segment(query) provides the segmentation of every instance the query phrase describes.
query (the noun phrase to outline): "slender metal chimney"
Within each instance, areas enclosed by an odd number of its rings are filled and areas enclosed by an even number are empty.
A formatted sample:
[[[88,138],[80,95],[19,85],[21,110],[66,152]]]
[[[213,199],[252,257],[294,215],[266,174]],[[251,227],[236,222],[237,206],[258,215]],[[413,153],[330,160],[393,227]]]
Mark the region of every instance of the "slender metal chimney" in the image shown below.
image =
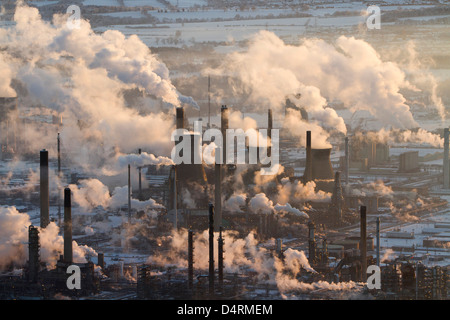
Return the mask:
[[[178,202],[177,183],[177,167],[175,164],[173,167],[173,175],[174,173],[173,180],[173,200],[174,218],[173,222],[174,226],[174,229],[178,229],[178,213],[177,206]]]
[[[138,196],[139,200],[142,200],[142,186],[141,171],[141,167],[138,167],[138,172],[139,178],[138,176],[139,184],[139,191]],[[138,154],[141,155],[141,148],[138,149]]]
[[[269,108],[268,111],[268,136],[270,143],[269,147],[268,145],[267,156],[269,157],[271,156],[271,152],[272,138],[273,120],[272,113],[272,109]]]
[[[209,292],[210,294],[214,294],[214,279],[215,275],[214,264],[214,205],[210,203],[209,206]]]
[[[313,179],[312,176],[313,169],[312,158],[311,135],[311,131],[307,131],[306,142],[306,163],[304,177],[304,181],[305,183],[310,181]]]
[[[226,131],[229,127],[229,110],[226,105],[222,105],[221,110],[221,129],[223,140],[223,164],[226,164],[227,152],[227,141],[226,137],[227,137]]]
[[[130,224],[131,220],[131,179],[130,168],[130,164],[128,164],[128,221]]]
[[[207,127],[208,129],[211,128],[211,112],[210,95],[210,75],[208,75],[208,123]]]
[[[360,245],[361,257],[361,261],[362,273],[361,271],[362,278],[362,282],[366,282],[367,280],[367,234],[366,213],[366,206],[361,206],[360,211]]]
[[[58,176],[60,180],[61,178],[61,164],[60,145],[60,134],[58,131],[57,138],[57,144],[58,162]],[[61,200],[60,193],[58,193],[58,224],[61,231],[61,221],[62,223],[61,216]]]
[[[308,224],[309,234],[309,263],[312,265],[314,265],[316,261],[316,253],[315,234],[315,226],[313,222],[311,220]]]
[[[183,107],[177,107],[176,110],[176,128],[178,129],[182,129],[185,127],[184,124],[185,120],[184,111]]]
[[[28,263],[29,271],[28,278],[30,282],[36,282],[39,270],[39,246],[40,248],[39,241],[39,232],[37,227],[30,225],[29,228],[29,244],[28,242],[29,250],[29,258]]]
[[[343,208],[344,198],[342,193],[342,189],[340,181],[340,173],[338,170],[335,174],[334,186],[331,201],[331,209],[332,217],[335,219],[342,220],[343,214]]]
[[[71,205],[71,192],[70,188],[65,188],[64,191],[64,261],[68,263],[72,263],[73,259],[72,242],[72,228]]]
[[[40,224],[41,228],[46,228],[49,223],[49,181],[48,158],[48,151],[44,149],[40,151]]]
[[[223,250],[224,244],[224,240],[222,236],[222,227],[220,227],[218,243],[218,277],[219,285],[222,290],[223,286],[223,280],[224,262],[224,248]]]
[[[283,240],[278,238],[277,240],[276,238],[276,251],[278,258],[280,258],[281,259],[283,255],[282,241]]]
[[[104,253],[98,253],[97,259],[98,261],[97,265],[101,267],[103,270],[104,268]]]
[[[222,221],[222,165],[218,162],[220,162],[220,155],[219,148],[216,149],[215,176],[215,217],[216,215],[215,222],[215,229],[219,229],[221,227]]]
[[[377,217],[376,222],[376,238],[377,244],[376,248],[377,266],[380,267],[380,222],[380,217]]]
[[[345,182],[347,187],[349,183],[349,172],[350,168],[349,157],[349,138],[347,137],[345,137]]]
[[[188,285],[189,289],[193,289],[193,272],[194,258],[194,254],[193,235],[193,231],[189,229],[188,234]]]
[[[445,189],[449,189],[450,180],[449,159],[449,128],[445,128],[444,131],[444,148],[443,169],[443,175],[444,173],[443,182],[443,188]]]

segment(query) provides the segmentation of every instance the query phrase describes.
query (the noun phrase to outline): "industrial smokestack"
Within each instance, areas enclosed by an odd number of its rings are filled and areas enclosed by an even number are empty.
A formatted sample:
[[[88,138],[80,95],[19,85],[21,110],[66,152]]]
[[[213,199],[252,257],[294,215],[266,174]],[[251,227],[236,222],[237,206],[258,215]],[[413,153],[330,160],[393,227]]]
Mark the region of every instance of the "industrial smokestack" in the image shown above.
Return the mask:
[[[210,294],[214,294],[214,272],[215,274],[214,266],[214,205],[210,203],[209,206],[209,292]]]
[[[443,188],[445,189],[449,189],[450,180],[449,159],[449,128],[445,128],[444,131],[444,148],[443,169],[443,175],[444,173],[443,181]]]
[[[361,259],[362,273],[361,271],[362,278],[362,282],[366,282],[367,280],[367,233],[366,226],[367,228],[366,221],[366,206],[361,206],[360,211],[360,243]]]
[[[315,234],[315,226],[313,222],[311,220],[308,224],[309,234],[309,261],[310,265],[314,265],[316,261],[316,253]]]
[[[377,243],[376,250],[377,266],[380,267],[380,217],[377,217],[376,222],[376,239]]]
[[[30,224],[29,229],[29,244],[28,242],[29,250],[29,257],[28,264],[29,270],[28,279],[32,282],[36,282],[39,270],[39,246],[40,248],[39,241],[39,232],[37,228]]]
[[[223,251],[224,244],[224,240],[222,236],[222,227],[220,227],[219,237],[218,242],[218,275],[219,285],[222,290],[223,286],[223,278],[224,260],[224,249]]]
[[[40,151],[40,224],[41,228],[46,228],[49,223],[49,181],[48,158],[48,151],[44,149]]]
[[[104,269],[104,253],[98,253],[97,259],[98,261],[97,265],[103,269]]]
[[[271,156],[271,152],[272,138],[273,120],[272,113],[272,109],[269,108],[268,111],[268,136],[270,143],[269,147],[268,145],[267,156],[269,157]]]
[[[345,137],[345,182],[347,187],[349,183],[349,172],[350,168],[349,161],[349,138],[347,137]]]
[[[342,189],[340,181],[340,173],[338,170],[335,174],[334,186],[331,201],[331,210],[333,217],[333,218],[337,218],[338,220],[342,220],[343,214],[342,215],[344,199],[342,192]]]
[[[223,140],[223,164],[226,164],[227,150],[227,141],[226,137],[227,137],[226,131],[229,127],[229,110],[226,105],[222,105],[221,110],[221,129]]]
[[[72,263],[73,259],[72,244],[72,229],[71,206],[71,192],[70,188],[65,188],[64,191],[64,261],[68,263]]]
[[[189,229],[188,234],[188,285],[189,289],[193,289],[193,272],[194,258],[194,254],[193,235],[193,231]]]
[[[142,200],[142,186],[141,171],[141,167],[138,167],[138,172],[139,178],[138,176],[139,184],[139,191],[138,196],[139,200]],[[138,153],[140,156],[141,152],[141,148],[138,149]]]
[[[220,155],[219,148],[217,148],[215,153],[216,157],[215,168],[215,213],[216,217],[215,222],[215,228],[218,229],[221,227],[222,221],[222,185],[221,187],[222,179],[222,165],[218,162],[220,162]]]
[[[183,107],[177,107],[176,110],[176,128],[179,129],[184,129],[185,125],[184,127],[185,118],[184,115],[184,111]]]
[[[60,145],[60,134],[58,131],[57,136],[57,145],[58,163],[58,176],[61,180],[61,164]],[[61,200],[60,193],[58,193],[58,225],[61,231],[61,222],[62,224],[61,215]]]
[[[276,251],[278,258],[280,258],[281,259],[283,255],[282,243],[282,239],[278,239],[280,238],[276,239]]]
[[[130,224],[131,220],[131,179],[130,174],[130,164],[128,164],[128,221]]]
[[[305,183],[310,181],[313,179],[312,176],[313,167],[312,162],[312,158],[311,135],[311,131],[307,131],[306,144],[306,165],[304,175],[304,181]]]

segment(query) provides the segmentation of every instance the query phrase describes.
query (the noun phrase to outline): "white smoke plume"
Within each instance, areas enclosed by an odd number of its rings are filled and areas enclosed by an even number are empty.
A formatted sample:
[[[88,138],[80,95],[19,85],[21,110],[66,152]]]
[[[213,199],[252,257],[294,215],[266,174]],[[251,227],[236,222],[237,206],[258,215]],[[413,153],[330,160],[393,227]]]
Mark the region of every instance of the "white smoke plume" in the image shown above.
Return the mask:
[[[61,114],[63,121],[61,136],[65,148],[73,151],[71,160],[95,171],[111,154],[117,148],[122,152],[129,152],[140,147],[157,154],[169,154],[172,145],[170,138],[174,125],[172,106],[180,106],[186,103],[198,107],[191,98],[182,96],[171,83],[168,69],[137,36],[126,37],[118,31],[109,30],[101,34],[94,33],[87,21],[81,20],[80,29],[71,29],[66,26],[67,16],[55,15],[51,24],[42,20],[37,9],[29,7],[22,3],[17,6],[14,18],[14,23],[10,28],[0,30],[0,45],[2,49],[0,56],[0,88],[6,97],[11,94],[7,88],[13,79],[23,87],[25,94],[19,97],[21,108],[42,106]],[[46,126],[35,126],[23,134],[22,138],[35,148],[43,141],[49,141]],[[123,93],[130,89],[138,89],[145,94],[139,100],[144,106],[145,113],[127,106]],[[166,108],[159,107],[158,100],[164,102]]]
[[[253,233],[249,233],[244,239],[238,237],[237,232],[231,231],[226,231],[223,233],[224,241],[224,266],[225,272],[242,272],[246,270],[252,270],[256,272],[258,281],[264,283],[275,284],[282,294],[289,292],[298,292],[311,291],[320,289],[334,291],[358,291],[362,289],[363,284],[351,282],[330,283],[323,281],[308,283],[301,282],[297,277],[300,273],[302,269],[309,273],[317,273],[310,265],[304,253],[304,252],[289,248],[284,252],[285,256],[285,263],[271,254],[264,247],[260,246]],[[165,252],[160,255],[150,256],[146,262],[165,267],[176,266],[180,268],[187,268],[187,230],[183,230],[177,231],[173,231],[169,239],[170,243],[170,250]],[[194,252],[195,258],[194,263],[196,269],[207,270],[209,265],[209,238],[208,229],[201,233],[194,235]],[[218,238],[218,233],[214,233],[214,243]],[[218,259],[216,250],[214,260]]]
[[[100,206],[104,208],[117,209],[128,204],[128,186],[119,187],[115,187],[111,195],[109,190],[102,182],[97,179],[84,179],[79,181],[79,185],[72,184],[68,186],[71,190],[73,194],[73,202],[81,207],[84,211],[90,211],[94,208]],[[139,210],[150,209],[159,209],[164,207],[154,201],[156,200],[150,199],[143,202],[133,198],[131,200],[131,207]]]
[[[296,180],[292,183],[288,178],[284,178],[281,180],[281,184],[277,185],[278,193],[277,198],[277,202],[283,204],[289,202],[302,203],[310,201],[325,202],[329,202],[331,199],[331,194],[320,190],[316,192],[316,184],[314,181],[310,181],[304,184],[300,181]]]
[[[247,195],[244,193],[240,193],[234,192],[224,203],[224,210],[226,210],[235,213],[241,213],[243,212],[241,208],[245,206],[246,204]]]
[[[279,213],[290,213],[295,215],[296,216],[300,217],[309,218],[308,214],[298,209],[293,207],[288,203],[287,203],[284,205],[277,204],[274,206],[274,210]]]
[[[30,218],[27,214],[18,212],[15,207],[6,207],[2,206],[0,209],[0,270],[4,270],[7,267],[12,264],[19,267],[23,267],[28,259],[28,228],[31,224]],[[59,234],[59,228],[54,222],[50,222],[50,224],[44,229],[39,228],[40,254],[41,261],[45,262],[48,269],[52,269],[63,252],[64,242],[63,238]],[[96,256],[95,250],[87,246],[79,246],[76,241],[73,241],[73,258],[75,263],[87,263],[86,256]]]
[[[263,193],[257,193],[249,202],[249,208],[252,213],[261,214],[269,214],[273,213],[274,209],[273,202]]]
[[[366,110],[387,127],[409,129],[418,127],[402,93],[401,89],[413,89],[414,87],[406,78],[405,72],[394,62],[384,61],[372,46],[363,40],[342,36],[333,43],[318,39],[303,39],[301,45],[288,45],[272,32],[260,31],[251,40],[246,50],[229,54],[221,66],[213,70],[207,70],[208,74],[227,75],[237,83],[233,88],[236,92],[249,94],[248,103],[265,108],[270,107],[280,112],[286,98],[300,94],[300,99],[296,103],[304,108],[321,126],[334,128],[343,133],[347,132],[341,118],[327,106],[327,101],[340,101],[352,112]]]

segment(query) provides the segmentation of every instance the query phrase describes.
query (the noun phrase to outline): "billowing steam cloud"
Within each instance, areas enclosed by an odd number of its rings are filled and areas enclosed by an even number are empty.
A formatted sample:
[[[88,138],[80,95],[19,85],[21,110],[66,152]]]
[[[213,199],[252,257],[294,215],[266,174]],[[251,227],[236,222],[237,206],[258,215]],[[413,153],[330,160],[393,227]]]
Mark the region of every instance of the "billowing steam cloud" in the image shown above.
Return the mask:
[[[0,271],[10,266],[23,267],[28,258],[28,228],[31,224],[30,217],[26,214],[18,212],[15,207],[0,207]],[[59,255],[63,253],[64,242],[63,238],[59,235],[59,228],[53,221],[44,229],[39,229],[39,234],[41,261],[45,262],[48,268],[54,268]],[[96,256],[96,252],[92,248],[85,246],[80,246],[73,240],[73,258],[75,263],[86,263],[86,255]]]
[[[70,184],[69,187],[73,194],[73,199],[74,203],[80,206],[84,210],[89,211],[96,207],[101,206],[104,208],[118,209],[128,203],[128,186],[120,187],[115,187],[111,196],[108,188],[100,181],[96,179],[79,180],[79,185]],[[139,210],[148,209],[159,209],[164,207],[154,201],[156,200],[150,199],[145,201],[141,201],[131,198],[131,207]]]
[[[257,273],[257,279],[262,283],[267,283],[276,285],[282,294],[287,293],[299,292],[316,290],[320,289],[334,291],[354,291],[361,290],[364,285],[352,282],[329,283],[324,281],[305,283],[297,279],[301,271],[313,274],[317,272],[310,265],[303,251],[300,251],[289,248],[284,252],[285,257],[284,263],[266,249],[260,246],[253,233],[249,233],[244,239],[238,237],[237,232],[229,231],[225,231],[223,235],[224,237],[224,266],[225,272],[242,272],[246,270],[252,270]],[[187,268],[187,230],[174,231],[170,238],[170,250],[160,255],[150,256],[146,262],[156,265],[167,267],[172,266],[176,266],[180,268]],[[208,262],[209,249],[208,230],[194,236],[195,260],[195,267],[201,270],[207,270],[209,265]],[[218,233],[214,233],[214,241],[217,242]],[[214,259],[218,259],[216,250]]]
[[[388,128],[409,129],[418,127],[404,96],[399,92],[403,89],[416,89],[406,78],[405,74],[396,63],[383,61],[371,45],[364,41],[351,37],[341,36],[332,44],[323,40],[313,39],[305,39],[301,45],[288,45],[274,34],[267,31],[261,31],[251,39],[247,51],[231,53],[219,68],[206,71],[220,75],[224,74],[230,77],[235,91],[248,96],[248,103],[264,108],[270,107],[280,112],[287,97],[299,107],[303,107],[308,113],[314,124],[324,128],[333,128],[346,134],[345,122],[327,105],[327,101],[340,101],[352,112],[366,110]],[[289,121],[285,124],[289,129],[298,127],[298,122]],[[439,100],[435,97],[436,105],[441,109]]]
[[[65,148],[75,151],[72,160],[81,165],[91,165],[93,170],[98,169],[107,158],[111,158],[117,149],[122,152],[129,152],[141,147],[158,154],[169,154],[172,145],[170,139],[173,126],[173,106],[179,106],[187,103],[198,108],[192,98],[182,96],[171,83],[168,70],[137,36],[126,37],[118,31],[109,30],[101,34],[94,33],[87,21],[82,20],[79,29],[69,29],[66,24],[67,17],[55,15],[52,23],[45,22],[41,18],[37,9],[19,3],[14,16],[14,24],[11,28],[0,30],[0,95],[5,96],[16,95],[10,85],[13,78],[21,87],[20,106],[29,107],[42,106],[62,114],[63,122],[61,137]],[[22,138],[36,150],[48,148],[46,134],[55,134],[37,126],[24,133]],[[123,93],[131,89],[137,89],[142,93],[138,101],[142,105],[140,112],[128,106]],[[162,109],[158,100],[162,101],[168,108]],[[43,139],[35,139],[37,133]]]

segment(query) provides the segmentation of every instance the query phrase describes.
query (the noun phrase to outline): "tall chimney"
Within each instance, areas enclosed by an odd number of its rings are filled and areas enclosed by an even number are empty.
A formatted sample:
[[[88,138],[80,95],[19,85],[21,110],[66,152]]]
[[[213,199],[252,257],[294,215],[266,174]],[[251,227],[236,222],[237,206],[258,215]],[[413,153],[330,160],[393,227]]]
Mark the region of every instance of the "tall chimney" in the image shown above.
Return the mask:
[[[29,229],[29,244],[28,242],[29,250],[29,259],[28,261],[29,273],[28,277],[30,282],[36,282],[39,270],[39,229],[30,224]]]
[[[343,214],[343,205],[344,199],[340,182],[340,172],[336,170],[335,175],[334,186],[332,195],[331,200],[331,208],[332,214],[334,219],[341,220],[342,220]]]
[[[215,274],[214,265],[214,205],[210,203],[209,206],[209,292],[210,294],[214,294],[214,272]]]
[[[376,238],[377,244],[376,249],[377,265],[379,268],[380,264],[380,217],[377,217],[376,222]]]
[[[443,181],[443,188],[445,189],[449,189],[450,180],[449,159],[449,128],[445,128],[444,131],[444,148],[443,169],[443,175],[444,173]]]
[[[104,269],[104,253],[98,253],[97,259],[98,261],[97,265],[101,267],[101,269]]]
[[[210,95],[210,75],[208,75],[208,123],[207,127],[208,129],[211,128],[211,112]]]
[[[49,223],[49,181],[48,158],[48,151],[44,149],[40,151],[40,224],[41,228],[46,228]]]
[[[70,188],[65,188],[64,191],[64,261],[68,263],[72,263],[73,259],[72,244],[72,229],[71,206],[71,192]]]
[[[316,261],[316,253],[315,234],[315,226],[313,222],[311,220],[308,224],[309,234],[309,263],[312,265],[314,265]]]
[[[131,183],[130,164],[128,164],[128,221],[130,224],[131,220]]]
[[[366,206],[361,206],[360,211],[360,243],[361,259],[362,273],[361,271],[362,278],[362,282],[366,282],[367,280],[367,249],[366,216]]]
[[[268,111],[268,136],[270,143],[269,147],[268,145],[267,156],[269,157],[271,156],[271,152],[272,138],[273,120],[272,113],[272,109],[269,108]]]
[[[307,131],[306,144],[306,164],[304,176],[304,181],[305,183],[311,181],[312,179],[312,169],[313,171],[312,164],[312,156],[311,137],[311,131]]]
[[[183,107],[177,107],[176,110],[176,128],[179,129],[183,129],[185,128],[184,124],[185,120],[184,111]]]
[[[188,234],[188,285],[189,289],[193,289],[193,275],[194,255],[193,236],[193,231],[189,229]]]
[[[60,134],[58,131],[57,138],[57,144],[58,162],[58,176],[61,180],[61,164],[60,145]],[[58,224],[61,231],[61,200],[60,193],[58,193]]]
[[[215,226],[214,226],[216,230],[219,229],[222,223],[222,169],[222,165],[218,162],[220,162],[220,155],[219,148],[216,149],[215,176],[215,215],[216,217],[215,222]]]
[[[173,200],[174,218],[173,222],[174,226],[174,230],[178,228],[178,212],[177,207],[178,203],[177,182],[177,168],[175,164],[173,167]]]
[[[142,200],[142,186],[141,171],[141,167],[138,167],[138,172],[139,178],[138,176],[139,182],[139,188],[138,199],[141,200]],[[138,154],[141,155],[141,148],[138,149]]]
[[[224,240],[222,236],[222,227],[220,227],[218,243],[218,277],[219,285],[222,290],[223,286],[223,279],[224,259],[224,255],[223,257],[224,251],[223,249],[224,245]]]
[[[229,110],[226,105],[222,105],[221,110],[221,129],[223,140],[223,160],[222,164],[226,164],[227,152],[227,141],[226,137],[227,137],[226,131],[229,127]]]
[[[349,138],[347,137],[345,137],[345,182],[347,187],[349,183],[349,172],[350,168],[349,157]]]

